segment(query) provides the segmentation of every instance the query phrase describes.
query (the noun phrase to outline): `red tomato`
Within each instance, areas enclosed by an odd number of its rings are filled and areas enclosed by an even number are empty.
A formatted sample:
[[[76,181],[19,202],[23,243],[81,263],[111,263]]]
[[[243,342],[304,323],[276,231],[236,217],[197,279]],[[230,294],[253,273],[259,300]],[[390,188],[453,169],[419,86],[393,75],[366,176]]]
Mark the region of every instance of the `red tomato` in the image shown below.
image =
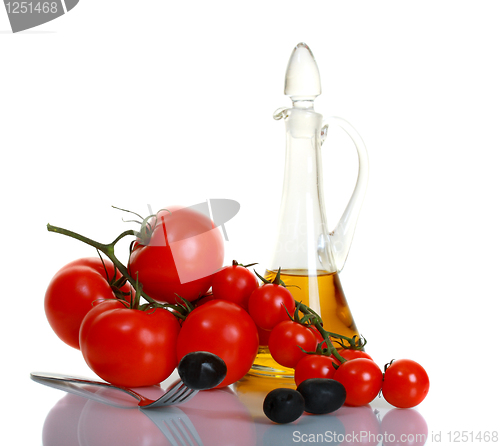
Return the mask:
[[[272,329],[268,342],[270,354],[276,362],[285,367],[293,368],[303,357],[307,355],[301,348],[308,352],[315,351],[317,344],[316,337],[310,329],[294,321],[289,320],[280,323]]]
[[[372,357],[365,352],[364,351],[349,349],[342,349],[344,350],[339,350],[339,354],[345,359],[347,360],[351,360],[357,358],[365,358],[373,361]]]
[[[223,387],[231,384],[242,378],[251,369],[258,350],[258,339],[257,328],[248,313],[235,303],[221,300],[214,300],[206,303],[192,311],[183,323],[177,342],[177,355],[179,360],[188,353],[196,351],[208,351],[223,359],[227,367],[227,376],[218,387]]]
[[[336,370],[332,364],[332,358],[324,355],[307,355],[298,361],[295,367],[294,377],[297,387],[301,382],[311,378],[322,378],[333,379]]]
[[[396,407],[401,408],[411,408],[421,403],[427,395],[430,384],[428,376],[425,370],[421,365],[414,361],[409,359],[400,359],[391,363],[387,368],[384,375],[384,380],[382,388],[383,395],[387,402]]]
[[[80,327],[79,336],[79,342],[81,345],[87,337],[88,332],[91,326],[94,319],[102,313],[106,312],[113,309],[123,309],[127,306],[122,302],[118,300],[107,300],[92,308],[92,312],[89,316],[84,318]]]
[[[253,291],[259,286],[257,278],[253,273],[243,266],[238,265],[235,261],[233,265],[225,267],[213,276],[212,288],[212,292],[215,298],[225,300],[231,301],[241,306],[246,310],[248,306],[248,300]]]
[[[213,274],[220,269],[223,263],[224,253],[223,240],[220,232],[209,218],[197,211],[187,208],[172,207],[157,214],[156,223],[149,241],[135,241],[129,260],[129,272],[134,279],[138,273],[138,279],[143,286],[143,291],[152,298],[160,302],[176,303],[177,298],[176,294],[190,301],[197,299],[211,287]]]
[[[341,364],[335,373],[334,379],[343,384],[346,389],[347,396],[345,404],[349,406],[362,406],[370,403],[378,394],[381,389],[383,376],[382,372],[378,366],[373,361],[366,358],[357,358],[345,362]]]
[[[93,306],[105,300],[115,299],[116,297],[108,281],[114,278],[115,272],[114,267],[111,261],[104,259],[105,269],[100,258],[84,258],[72,262],[60,269],[52,279],[46,291],[44,304],[46,316],[50,325],[58,337],[72,347],[79,349],[79,332],[81,323],[86,314],[91,310]],[[132,289],[128,283],[121,288],[122,293],[130,293]],[[124,296],[129,302],[131,296]],[[117,279],[122,276],[117,271]]]
[[[180,326],[179,322],[171,312],[163,309],[159,309],[144,311],[113,307],[114,302],[104,302],[93,309],[87,314],[82,323],[80,338],[81,351],[86,362],[93,371],[104,380],[116,385],[131,387],[151,386],[164,381],[173,371],[177,365],[176,344]],[[103,305],[110,307],[104,310]]]
[[[248,312],[258,327],[267,330],[272,330],[279,322],[290,320],[287,312],[293,315],[295,308],[295,301],[289,290],[280,285],[268,283],[258,287],[251,295],[248,302]]]

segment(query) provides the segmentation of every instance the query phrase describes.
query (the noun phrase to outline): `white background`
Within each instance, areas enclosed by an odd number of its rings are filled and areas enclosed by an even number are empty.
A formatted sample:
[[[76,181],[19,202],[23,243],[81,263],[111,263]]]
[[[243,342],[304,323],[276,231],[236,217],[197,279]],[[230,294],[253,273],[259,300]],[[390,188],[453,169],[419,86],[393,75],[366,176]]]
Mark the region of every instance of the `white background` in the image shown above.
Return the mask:
[[[231,198],[242,204],[239,214],[227,224],[226,261],[257,262],[264,272],[276,228],[284,165],[284,123],[272,120],[273,110],[291,103],[283,94],[284,73],[292,48],[303,40],[313,49],[322,77],[323,94],[315,101],[318,113],[342,116],[355,126],[365,140],[370,156],[370,183],[352,247],[341,280],[358,327],[368,340],[367,350],[381,366],[395,358],[413,358],[428,368],[432,390],[419,408],[431,431],[498,429],[498,342],[499,256],[500,47],[499,6],[496,1],[359,1],[189,2],[109,0],[82,0],[75,9],[59,19],[24,33],[12,34],[6,14],[0,9],[0,114],[2,246],[1,377],[10,397],[35,402],[22,417],[16,402],[1,436],[14,432],[27,438],[17,444],[39,444],[43,416],[61,395],[28,381],[32,369],[91,375],[79,352],[63,344],[51,331],[43,311],[44,291],[53,274],[69,260],[96,254],[92,248],[45,230],[48,221],[106,243],[128,227],[112,204],[145,214],[149,203],[155,209],[174,204],[192,205],[210,198]],[[332,131],[324,148],[324,174],[330,228],[342,212],[356,179],[356,153],[343,136]]]

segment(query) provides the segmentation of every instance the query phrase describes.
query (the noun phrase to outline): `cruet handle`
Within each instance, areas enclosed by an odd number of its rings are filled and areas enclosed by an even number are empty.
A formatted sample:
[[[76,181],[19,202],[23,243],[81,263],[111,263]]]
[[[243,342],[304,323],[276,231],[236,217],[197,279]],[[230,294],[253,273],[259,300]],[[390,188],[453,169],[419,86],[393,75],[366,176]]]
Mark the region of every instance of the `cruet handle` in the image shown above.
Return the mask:
[[[343,214],[332,232],[329,234],[330,242],[338,273],[342,270],[349,252],[360,212],[367,187],[369,170],[368,155],[365,145],[360,135],[348,122],[341,118],[337,117],[328,117],[323,122],[323,126],[321,130],[321,137],[322,143],[326,138],[327,130],[330,125],[336,125],[346,132],[353,142],[357,150],[359,166],[357,181],[349,202]]]

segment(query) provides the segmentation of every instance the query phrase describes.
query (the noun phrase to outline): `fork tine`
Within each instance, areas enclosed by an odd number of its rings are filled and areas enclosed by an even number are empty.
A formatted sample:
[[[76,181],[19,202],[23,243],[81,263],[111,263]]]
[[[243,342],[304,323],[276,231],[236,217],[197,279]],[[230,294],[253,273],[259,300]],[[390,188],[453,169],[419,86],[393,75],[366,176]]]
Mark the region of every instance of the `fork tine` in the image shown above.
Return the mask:
[[[179,389],[169,400],[170,404],[184,402],[189,399],[193,396],[198,392],[185,386],[182,387],[184,388]]]
[[[187,401],[196,395],[197,391],[184,387],[176,392],[171,394],[166,398],[162,398],[161,405],[168,405],[179,404]]]
[[[199,391],[188,388],[181,380],[180,382],[170,389],[161,397],[153,403],[148,404],[142,406],[145,408],[162,407],[175,404],[179,404],[187,401],[194,397]]]

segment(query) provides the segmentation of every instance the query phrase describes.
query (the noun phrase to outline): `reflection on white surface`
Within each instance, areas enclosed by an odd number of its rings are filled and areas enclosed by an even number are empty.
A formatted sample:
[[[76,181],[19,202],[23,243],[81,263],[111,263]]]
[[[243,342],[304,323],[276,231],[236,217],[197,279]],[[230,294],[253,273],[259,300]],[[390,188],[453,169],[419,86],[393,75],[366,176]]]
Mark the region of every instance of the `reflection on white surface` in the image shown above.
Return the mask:
[[[387,439],[383,445],[394,445],[421,446],[425,444],[428,436],[428,429],[426,421],[420,413],[415,410],[411,409],[402,410],[398,409],[392,409],[382,418],[381,429],[385,434]]]
[[[107,405],[72,394],[65,395],[50,411],[46,417],[43,429],[43,446],[97,446],[104,445],[137,446],[184,445],[227,446],[231,445],[246,446],[272,446],[306,444],[358,445],[373,446],[421,446],[425,444],[428,430],[426,421],[418,411],[413,409],[393,409],[377,401],[371,406],[355,407],[343,407],[334,413],[325,415],[313,415],[305,414],[292,424],[278,425],[266,418],[262,410],[263,400],[270,387],[276,387],[276,380],[247,378],[236,384],[233,389],[227,388],[201,392],[185,404],[158,409],[142,410],[135,408],[120,408]],[[282,385],[293,385],[289,382]]]
[[[266,418],[262,410],[262,403],[266,395],[272,388],[281,387],[295,387],[293,380],[283,380],[259,378],[248,376],[233,385],[240,400],[245,403],[251,412],[256,426],[259,440],[258,445],[275,446],[305,444],[320,444],[343,445],[352,444],[370,446],[380,445],[389,446],[403,445],[410,446],[419,446],[425,444],[428,432],[427,423],[421,414],[415,409],[395,409],[382,399],[376,399],[371,406],[353,407],[344,406],[334,413],[323,415],[315,415],[305,414],[293,423],[285,425],[276,425]]]

